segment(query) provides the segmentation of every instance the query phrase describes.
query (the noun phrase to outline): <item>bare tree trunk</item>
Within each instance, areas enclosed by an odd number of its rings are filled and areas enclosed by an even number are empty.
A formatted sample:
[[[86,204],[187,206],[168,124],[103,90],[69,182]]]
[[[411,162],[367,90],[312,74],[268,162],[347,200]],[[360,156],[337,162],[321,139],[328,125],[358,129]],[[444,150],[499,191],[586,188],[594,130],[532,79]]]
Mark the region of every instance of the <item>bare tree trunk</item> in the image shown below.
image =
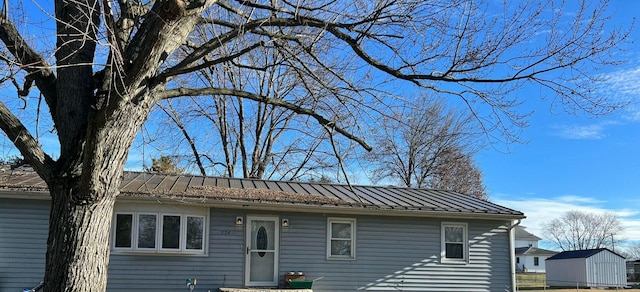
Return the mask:
[[[117,188],[108,188],[99,193],[89,194],[81,194],[79,188],[73,186],[78,184],[78,179],[68,178],[60,178],[52,182],[51,194],[52,201],[49,230],[44,291],[105,291],[107,282],[107,271],[109,260],[109,238],[113,208]]]
[[[136,106],[124,105],[109,115],[106,120],[100,120],[104,116],[94,117],[88,131],[84,158],[75,158],[71,161],[83,161],[67,165],[67,170],[56,172],[47,182],[52,199],[47,256],[47,263],[45,271],[45,292],[54,291],[58,292],[69,291],[102,291],[106,290],[109,255],[109,237],[114,203],[119,191],[125,162],[131,145],[150,110],[151,102]],[[74,172],[82,168],[81,174]]]

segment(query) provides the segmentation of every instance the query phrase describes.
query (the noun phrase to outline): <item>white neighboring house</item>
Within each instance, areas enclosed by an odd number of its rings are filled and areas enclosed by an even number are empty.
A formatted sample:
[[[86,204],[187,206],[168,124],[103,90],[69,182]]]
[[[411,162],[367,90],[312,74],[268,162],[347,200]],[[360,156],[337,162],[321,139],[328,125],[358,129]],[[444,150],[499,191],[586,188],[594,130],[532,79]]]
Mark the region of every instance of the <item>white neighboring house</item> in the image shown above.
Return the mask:
[[[538,242],[541,238],[527,231],[525,226],[518,226],[515,230],[515,245],[516,267],[516,271],[521,272],[542,273],[546,273],[545,262],[546,259],[553,256],[559,252],[538,248]]]

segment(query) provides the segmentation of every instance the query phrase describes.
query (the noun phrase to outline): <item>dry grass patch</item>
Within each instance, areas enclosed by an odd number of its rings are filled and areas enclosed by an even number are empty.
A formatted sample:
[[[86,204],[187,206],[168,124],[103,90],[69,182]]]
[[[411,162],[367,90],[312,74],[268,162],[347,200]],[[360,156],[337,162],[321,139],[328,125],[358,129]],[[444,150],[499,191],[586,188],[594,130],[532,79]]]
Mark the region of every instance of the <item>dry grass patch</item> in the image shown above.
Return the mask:
[[[542,273],[516,273],[516,284],[518,288],[541,288],[545,287],[546,274]]]
[[[592,292],[609,292],[616,291],[616,289],[594,289],[584,288],[580,289],[572,288],[569,288],[565,289],[555,289],[537,290],[533,290],[536,291],[557,292],[571,292],[575,291]],[[640,289],[618,289],[618,291],[635,292],[640,292]]]
[[[582,292],[609,292],[616,291],[616,288],[610,289],[598,289],[582,288],[578,289],[574,288],[554,289],[545,288],[546,274],[542,273],[516,273],[516,285],[519,291],[533,291],[560,292],[575,292],[573,291]],[[619,288],[618,291],[636,292],[640,292],[640,289],[625,289]]]

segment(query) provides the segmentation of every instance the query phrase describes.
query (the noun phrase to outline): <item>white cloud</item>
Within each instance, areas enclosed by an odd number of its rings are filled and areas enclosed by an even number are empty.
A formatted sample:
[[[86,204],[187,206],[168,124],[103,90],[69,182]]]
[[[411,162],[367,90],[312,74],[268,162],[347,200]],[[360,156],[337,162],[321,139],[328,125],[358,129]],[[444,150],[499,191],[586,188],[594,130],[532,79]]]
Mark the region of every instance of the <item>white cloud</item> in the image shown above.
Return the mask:
[[[556,130],[554,135],[559,136],[566,139],[587,140],[595,140],[602,139],[606,136],[604,133],[605,128],[605,124],[601,124],[583,125],[568,125],[558,126],[552,127]]]
[[[606,80],[598,92],[606,96],[611,100],[628,104],[623,115],[625,119],[631,122],[640,122],[640,64],[636,63],[629,68],[619,70],[601,75]],[[629,58],[637,58],[637,56],[632,56]]]
[[[605,131],[611,126],[614,126],[623,124],[622,122],[613,120],[602,120],[597,123],[591,124],[581,124],[563,125],[559,125],[551,126],[553,131],[551,134],[565,139],[582,140],[597,140],[602,139],[606,137]]]
[[[630,68],[616,71],[603,75],[606,80],[604,84],[605,88],[610,89],[610,94],[620,100],[631,100],[640,98],[640,81],[640,66]]]
[[[494,202],[501,205],[520,211],[524,212],[527,218],[522,221],[522,225],[527,227],[527,230],[540,237],[544,238],[542,227],[544,223],[559,217],[568,211],[575,210],[591,213],[600,213],[611,212],[617,215],[625,229],[620,239],[627,240],[640,241],[640,211],[633,209],[609,209],[604,206],[606,202],[595,198],[568,195],[549,198],[521,197],[514,198],[504,194],[492,196]]]
[[[569,203],[591,203],[589,204],[603,203],[604,201],[593,198],[579,196],[573,195],[564,195],[566,196],[562,196],[555,198],[558,200],[562,202]]]
[[[624,119],[630,122],[640,122],[640,97],[638,97],[638,99],[634,101],[630,101],[623,116]],[[639,81],[638,82],[640,83],[640,79],[638,79]]]
[[[552,127],[553,135],[566,139],[583,140],[595,140],[604,139],[606,136],[605,132],[609,126],[625,123],[635,123],[640,122],[640,63],[635,63],[629,67],[600,75],[605,81],[600,84],[596,93],[606,98],[609,102],[614,103],[626,104],[625,108],[619,111],[615,121],[611,120],[597,123],[589,124],[557,125]]]

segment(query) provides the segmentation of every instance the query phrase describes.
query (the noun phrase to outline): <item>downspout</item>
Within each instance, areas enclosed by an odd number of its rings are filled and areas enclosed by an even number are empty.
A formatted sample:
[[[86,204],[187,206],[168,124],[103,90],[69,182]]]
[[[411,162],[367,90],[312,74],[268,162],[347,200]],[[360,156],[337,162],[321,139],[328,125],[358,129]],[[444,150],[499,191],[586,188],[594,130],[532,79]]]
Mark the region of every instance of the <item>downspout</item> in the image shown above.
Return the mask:
[[[508,230],[509,230],[509,240],[510,258],[511,268],[510,266],[511,276],[511,287],[513,288],[510,290],[514,292],[517,291],[516,280],[516,269],[515,264],[516,266],[515,255],[515,234],[513,230],[515,228],[520,225],[522,220],[518,218],[516,222],[512,221],[510,226]]]

